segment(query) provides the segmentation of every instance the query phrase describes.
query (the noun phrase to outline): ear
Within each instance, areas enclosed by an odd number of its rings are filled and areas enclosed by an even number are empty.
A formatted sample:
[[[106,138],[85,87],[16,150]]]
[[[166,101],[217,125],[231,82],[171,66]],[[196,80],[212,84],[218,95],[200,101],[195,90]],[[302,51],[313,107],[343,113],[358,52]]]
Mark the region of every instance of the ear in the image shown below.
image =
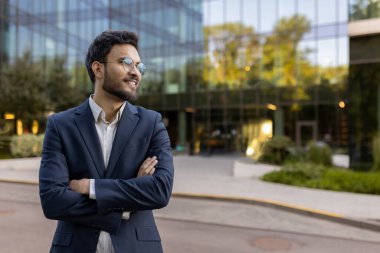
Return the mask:
[[[94,61],[91,66],[91,67],[96,79],[102,79],[104,75],[104,64],[101,63],[97,61]]]

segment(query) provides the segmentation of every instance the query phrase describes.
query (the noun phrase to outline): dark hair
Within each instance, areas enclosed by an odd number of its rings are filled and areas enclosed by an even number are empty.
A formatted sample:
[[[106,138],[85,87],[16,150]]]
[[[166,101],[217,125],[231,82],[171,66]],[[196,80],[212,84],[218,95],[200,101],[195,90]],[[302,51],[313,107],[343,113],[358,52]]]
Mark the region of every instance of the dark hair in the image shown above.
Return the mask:
[[[123,44],[129,44],[133,46],[138,50],[138,37],[136,33],[125,31],[114,31],[108,30],[110,31],[105,31],[96,37],[89,47],[86,57],[85,63],[90,78],[92,83],[95,84],[95,76],[92,70],[91,66],[94,61],[98,61],[101,62],[106,60],[106,56],[108,55],[114,45]]]

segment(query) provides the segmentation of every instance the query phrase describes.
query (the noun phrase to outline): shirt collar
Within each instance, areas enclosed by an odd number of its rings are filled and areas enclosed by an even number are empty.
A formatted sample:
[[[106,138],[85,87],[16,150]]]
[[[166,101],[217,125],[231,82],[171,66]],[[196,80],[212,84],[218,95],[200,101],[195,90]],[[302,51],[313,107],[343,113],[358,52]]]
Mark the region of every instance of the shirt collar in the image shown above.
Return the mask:
[[[98,122],[99,119],[104,120],[102,121],[107,122],[105,119],[105,113],[103,109],[94,101],[92,97],[94,95],[90,95],[89,100],[89,105],[93,115],[95,122]],[[126,104],[126,102],[125,101],[118,111],[116,115],[116,119],[114,121],[118,122],[120,119]]]

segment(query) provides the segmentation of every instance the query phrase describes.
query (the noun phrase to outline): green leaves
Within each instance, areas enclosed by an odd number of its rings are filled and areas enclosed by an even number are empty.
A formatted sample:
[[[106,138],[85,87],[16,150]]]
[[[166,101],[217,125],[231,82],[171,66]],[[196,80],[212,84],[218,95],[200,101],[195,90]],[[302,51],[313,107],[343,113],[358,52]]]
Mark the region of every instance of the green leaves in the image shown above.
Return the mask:
[[[22,118],[23,120],[40,119],[44,118],[47,112],[54,111],[60,111],[79,103],[84,97],[84,92],[80,92],[77,88],[69,86],[71,76],[65,66],[65,62],[62,58],[48,59],[44,58],[37,61],[33,62],[30,52],[26,52],[23,56],[17,59],[9,65],[3,67],[1,74],[0,112],[8,112],[16,114],[16,118]]]
[[[322,189],[328,190],[341,191],[380,195],[380,172],[358,172],[345,169],[341,169],[312,163],[301,162],[297,163],[287,164],[282,170],[269,173],[265,175],[261,178],[265,181],[280,183],[297,186]]]

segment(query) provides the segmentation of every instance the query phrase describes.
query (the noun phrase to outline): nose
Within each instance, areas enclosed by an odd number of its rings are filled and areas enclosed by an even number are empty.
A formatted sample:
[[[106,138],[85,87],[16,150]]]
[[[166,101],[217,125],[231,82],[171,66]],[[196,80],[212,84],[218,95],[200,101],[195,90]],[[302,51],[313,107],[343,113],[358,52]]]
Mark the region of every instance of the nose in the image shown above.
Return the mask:
[[[127,72],[131,75],[136,76],[140,78],[141,78],[141,74],[137,68],[138,67],[133,64],[129,69],[129,72]]]

